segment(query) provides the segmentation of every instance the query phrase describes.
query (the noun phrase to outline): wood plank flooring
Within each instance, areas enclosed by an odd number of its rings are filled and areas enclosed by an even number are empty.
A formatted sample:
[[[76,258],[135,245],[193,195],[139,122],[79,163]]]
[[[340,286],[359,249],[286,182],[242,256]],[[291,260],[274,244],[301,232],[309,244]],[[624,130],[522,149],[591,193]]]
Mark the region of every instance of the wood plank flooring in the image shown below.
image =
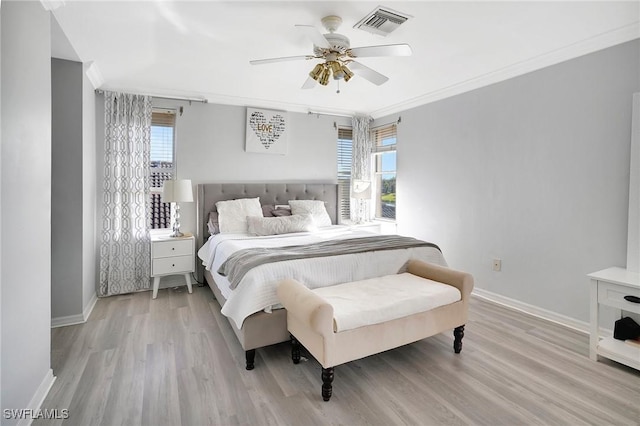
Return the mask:
[[[472,299],[461,355],[454,355],[452,333],[443,334],[381,354],[336,367],[332,401],[323,403],[320,393],[320,365],[312,358],[293,366],[288,342],[257,350],[255,371],[244,370],[244,353],[208,287],[195,287],[192,295],[184,288],[160,290],[156,300],[147,292],[100,299],[86,324],[52,329],[52,367],[57,378],[42,408],[69,409],[69,419],[53,421],[35,420],[34,425],[390,425],[640,425],[640,372],[610,361],[593,362],[588,359],[588,336],[478,299]]]

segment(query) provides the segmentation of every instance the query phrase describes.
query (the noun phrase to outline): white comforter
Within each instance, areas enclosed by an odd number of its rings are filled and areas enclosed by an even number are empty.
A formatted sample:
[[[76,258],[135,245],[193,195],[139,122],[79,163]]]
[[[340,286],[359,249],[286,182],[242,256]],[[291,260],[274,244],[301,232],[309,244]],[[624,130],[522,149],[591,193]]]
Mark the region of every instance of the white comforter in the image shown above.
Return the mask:
[[[254,313],[263,310],[267,311],[280,306],[276,293],[276,286],[282,279],[293,278],[312,288],[324,287],[345,282],[361,280],[379,276],[398,273],[409,259],[414,258],[445,266],[446,262],[440,251],[431,247],[421,247],[397,250],[390,250],[305,259],[291,260],[261,265],[248,272],[235,290],[230,289],[228,280],[217,273],[218,268],[234,252],[241,249],[253,247],[278,247],[282,246],[310,244],[328,239],[340,239],[376,235],[365,231],[356,231],[344,226],[331,226],[312,233],[301,233],[259,237],[242,234],[219,234],[212,236],[198,252],[205,268],[210,271],[226,302],[221,310],[223,314],[233,320],[239,329],[245,318]]]

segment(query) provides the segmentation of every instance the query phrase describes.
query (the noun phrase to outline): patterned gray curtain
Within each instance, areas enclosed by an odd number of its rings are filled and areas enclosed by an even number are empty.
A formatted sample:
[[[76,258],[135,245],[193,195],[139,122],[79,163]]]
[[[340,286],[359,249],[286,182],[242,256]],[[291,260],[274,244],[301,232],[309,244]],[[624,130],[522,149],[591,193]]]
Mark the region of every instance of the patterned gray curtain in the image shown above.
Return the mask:
[[[372,140],[371,136],[370,125],[372,118],[367,116],[354,116],[352,119],[352,158],[351,181],[358,180],[362,180],[371,182],[371,166]],[[370,220],[371,216],[370,208],[371,200],[355,199],[351,203],[350,219],[355,223],[361,223]]]
[[[100,254],[100,273],[99,296],[106,296],[131,292],[150,287],[150,240],[148,219],[150,183],[150,136],[152,109],[151,98],[146,96],[109,92],[105,92],[105,152],[102,239]]]

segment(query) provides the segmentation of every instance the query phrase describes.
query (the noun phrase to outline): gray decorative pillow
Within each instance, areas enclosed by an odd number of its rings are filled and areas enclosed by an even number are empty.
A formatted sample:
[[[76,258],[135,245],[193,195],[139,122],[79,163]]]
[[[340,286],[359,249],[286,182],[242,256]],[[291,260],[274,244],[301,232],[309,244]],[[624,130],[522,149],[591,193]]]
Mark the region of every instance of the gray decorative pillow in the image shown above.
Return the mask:
[[[209,233],[210,235],[214,235],[220,233],[218,217],[218,213],[216,212],[210,212],[209,215],[209,220],[207,224]]]
[[[262,212],[264,217],[274,217],[273,213],[272,213],[275,208],[274,205],[268,204],[264,204],[266,205],[262,205]]]
[[[290,215],[292,216],[274,217],[247,216],[248,232],[250,234],[261,236],[301,232],[306,232],[315,230],[313,219],[308,215]]]
[[[271,211],[272,216],[277,217],[287,216],[291,216],[292,214],[290,209],[286,209],[282,208],[284,209],[275,209]]]

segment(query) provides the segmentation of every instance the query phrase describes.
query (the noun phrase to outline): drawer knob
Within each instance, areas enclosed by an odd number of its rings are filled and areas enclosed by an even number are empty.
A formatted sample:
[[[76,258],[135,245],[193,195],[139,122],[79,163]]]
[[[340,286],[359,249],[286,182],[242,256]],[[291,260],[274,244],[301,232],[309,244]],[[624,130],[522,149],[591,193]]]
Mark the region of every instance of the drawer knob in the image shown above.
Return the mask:
[[[175,267],[175,264],[172,264],[172,267]]]
[[[635,296],[631,295],[626,295],[628,296],[624,296],[624,299],[632,303],[640,303],[640,297]]]
[[[172,250],[175,250],[175,247],[172,247]]]

